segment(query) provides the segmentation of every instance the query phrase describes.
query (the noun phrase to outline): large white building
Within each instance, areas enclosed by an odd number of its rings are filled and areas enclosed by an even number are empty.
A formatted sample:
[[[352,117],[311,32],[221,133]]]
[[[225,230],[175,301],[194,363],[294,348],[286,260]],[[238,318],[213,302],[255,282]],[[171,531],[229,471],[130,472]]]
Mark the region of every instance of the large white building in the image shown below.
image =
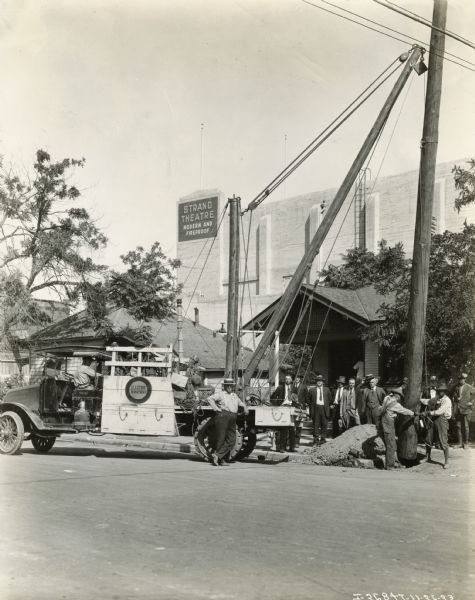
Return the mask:
[[[246,213],[243,218],[243,242],[250,240],[245,267],[245,242],[241,244],[240,282],[245,286],[242,321],[246,322],[280,296],[320,223],[324,211],[333,200],[336,189],[329,189],[276,201],[265,200],[253,213]],[[227,214],[222,218],[227,197],[216,188],[193,193],[180,199],[178,203],[178,257],[182,263],[178,276],[180,282],[184,284],[183,293],[184,305],[189,317],[193,318],[193,309],[198,308],[201,324],[217,330],[226,319],[228,273],[229,219]],[[313,284],[323,266],[341,263],[341,256],[351,247],[360,246],[376,251],[380,241],[384,239],[391,245],[402,242],[407,253],[412,254],[418,182],[418,171],[412,171],[379,179],[374,183],[369,176],[361,178],[354,190],[347,198],[308,274],[307,283]],[[454,206],[456,193],[452,171],[454,164],[465,165],[466,159],[437,165],[433,215],[433,225],[436,232],[460,230],[464,221],[475,222],[475,206],[464,207],[458,214]],[[221,225],[215,238],[213,234],[222,217]]]

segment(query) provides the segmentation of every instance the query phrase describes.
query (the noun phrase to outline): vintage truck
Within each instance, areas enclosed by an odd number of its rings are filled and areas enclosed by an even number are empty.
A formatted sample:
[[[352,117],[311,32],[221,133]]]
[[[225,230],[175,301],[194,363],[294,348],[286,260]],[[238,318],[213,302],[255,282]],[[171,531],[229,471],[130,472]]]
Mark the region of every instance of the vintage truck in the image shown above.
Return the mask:
[[[25,439],[30,440],[36,452],[47,453],[60,435],[83,433],[100,436],[109,433],[124,436],[163,436],[194,435],[196,452],[208,460],[214,447],[213,411],[205,399],[214,391],[209,387],[197,387],[190,390],[190,385],[183,385],[183,377],[172,373],[173,351],[171,346],[165,348],[147,347],[142,348],[111,346],[102,351],[70,348],[45,349],[45,366],[41,380],[36,384],[9,390],[0,405],[0,454],[14,454],[19,452]],[[239,414],[237,424],[237,440],[232,456],[236,461],[248,457],[255,447],[257,432],[291,425],[295,408],[271,406],[255,392],[248,395],[249,415]],[[92,359],[95,375],[88,386],[82,387],[75,377],[73,364],[87,358]]]

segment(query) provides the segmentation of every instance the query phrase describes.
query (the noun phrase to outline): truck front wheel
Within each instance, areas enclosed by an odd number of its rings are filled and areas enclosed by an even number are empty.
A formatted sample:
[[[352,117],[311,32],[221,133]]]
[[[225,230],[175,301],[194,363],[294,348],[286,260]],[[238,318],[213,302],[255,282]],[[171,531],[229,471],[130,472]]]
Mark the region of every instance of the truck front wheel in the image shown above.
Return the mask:
[[[16,412],[8,411],[0,415],[0,453],[12,455],[18,453],[21,447],[24,437],[24,426],[21,418]]]
[[[33,434],[31,436],[31,441],[34,448],[38,453],[47,453],[53,447],[56,440],[56,436],[51,436],[43,437],[39,435]]]

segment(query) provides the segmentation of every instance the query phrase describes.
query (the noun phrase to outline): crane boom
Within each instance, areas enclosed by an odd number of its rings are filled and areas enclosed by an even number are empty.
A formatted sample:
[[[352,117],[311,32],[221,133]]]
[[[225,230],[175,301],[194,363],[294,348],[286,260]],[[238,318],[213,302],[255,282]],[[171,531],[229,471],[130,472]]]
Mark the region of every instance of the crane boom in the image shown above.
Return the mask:
[[[423,49],[415,45],[410,52],[405,65],[355,159],[351,167],[328,209],[311,242],[273,313],[258,345],[243,375],[244,384],[247,385],[252,377],[268,345],[272,342],[275,331],[280,329],[283,321],[299,290],[308,269],[312,264],[322,245],[359,172],[363,166],[404,86],[408,79],[412,69],[416,62],[422,57]]]

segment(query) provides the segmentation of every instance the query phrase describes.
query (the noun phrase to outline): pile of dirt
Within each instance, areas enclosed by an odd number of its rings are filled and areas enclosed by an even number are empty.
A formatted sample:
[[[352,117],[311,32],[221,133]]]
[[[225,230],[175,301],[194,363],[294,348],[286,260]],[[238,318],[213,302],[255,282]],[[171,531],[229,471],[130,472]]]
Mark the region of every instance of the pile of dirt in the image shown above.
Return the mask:
[[[339,436],[319,446],[313,447],[305,452],[310,455],[313,463],[320,465],[331,465],[353,467],[364,467],[373,466],[372,462],[369,463],[368,460],[377,462],[378,458],[385,453],[385,447],[383,442],[377,433],[376,426],[367,424],[354,427],[346,431]]]

